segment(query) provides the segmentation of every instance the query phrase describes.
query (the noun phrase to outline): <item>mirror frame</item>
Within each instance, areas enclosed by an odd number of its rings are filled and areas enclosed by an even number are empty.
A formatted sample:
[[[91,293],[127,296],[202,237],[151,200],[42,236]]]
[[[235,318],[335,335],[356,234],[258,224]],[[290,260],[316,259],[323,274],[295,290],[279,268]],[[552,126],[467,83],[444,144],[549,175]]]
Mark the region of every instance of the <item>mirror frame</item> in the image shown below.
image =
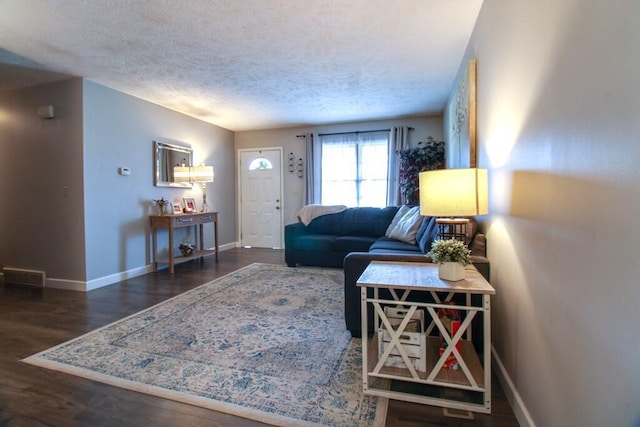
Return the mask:
[[[193,166],[193,149],[189,146],[182,146],[155,141],[154,142],[154,186],[161,187],[193,188],[192,183],[188,182],[175,182],[164,180],[162,180],[160,174],[161,170],[160,166],[161,152],[163,150],[174,152],[182,153],[188,156],[188,166]]]

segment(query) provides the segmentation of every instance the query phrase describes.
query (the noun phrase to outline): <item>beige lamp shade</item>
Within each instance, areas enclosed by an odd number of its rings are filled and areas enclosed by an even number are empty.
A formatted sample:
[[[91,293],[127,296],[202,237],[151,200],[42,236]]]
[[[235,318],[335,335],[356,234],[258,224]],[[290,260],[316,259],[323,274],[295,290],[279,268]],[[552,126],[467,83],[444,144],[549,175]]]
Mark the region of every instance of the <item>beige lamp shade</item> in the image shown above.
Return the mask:
[[[214,171],[212,166],[207,166],[203,165],[201,166],[197,166],[192,168],[191,175],[191,181],[200,183],[207,182],[214,182]]]
[[[173,169],[173,182],[191,182],[190,175],[190,169],[192,169],[188,166],[175,166]]]
[[[488,178],[486,169],[469,168],[467,169],[448,169],[420,172],[419,177],[420,207],[421,214],[426,216],[447,217],[458,217],[483,215],[488,213]]]

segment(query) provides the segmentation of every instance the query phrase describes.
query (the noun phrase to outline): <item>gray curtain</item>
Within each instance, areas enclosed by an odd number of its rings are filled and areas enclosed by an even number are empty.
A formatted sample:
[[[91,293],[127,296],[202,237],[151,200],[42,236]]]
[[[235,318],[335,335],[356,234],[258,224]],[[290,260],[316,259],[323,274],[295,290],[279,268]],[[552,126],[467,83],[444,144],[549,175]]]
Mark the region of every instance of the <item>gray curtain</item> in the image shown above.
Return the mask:
[[[389,153],[388,158],[389,160],[388,175],[387,206],[394,206],[402,204],[401,195],[399,187],[399,169],[400,164],[398,152],[410,147],[409,133],[410,128],[405,126],[402,127],[394,127],[390,130],[389,147]]]
[[[321,169],[318,162],[321,160],[320,145],[316,142],[317,140],[312,133],[306,133],[305,136],[306,158],[305,171],[306,169],[305,177],[306,181],[304,201],[305,205],[312,204],[319,204],[320,191],[319,186],[321,182]]]

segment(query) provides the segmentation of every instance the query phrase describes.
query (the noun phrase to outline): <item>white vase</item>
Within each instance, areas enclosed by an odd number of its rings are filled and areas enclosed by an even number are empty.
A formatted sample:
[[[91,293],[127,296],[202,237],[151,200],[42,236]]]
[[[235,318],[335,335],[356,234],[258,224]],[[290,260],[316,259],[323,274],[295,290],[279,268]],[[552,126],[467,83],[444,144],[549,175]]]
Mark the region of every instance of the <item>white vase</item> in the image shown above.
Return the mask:
[[[465,267],[463,264],[454,262],[446,262],[439,265],[439,278],[450,281],[459,281],[465,279]]]

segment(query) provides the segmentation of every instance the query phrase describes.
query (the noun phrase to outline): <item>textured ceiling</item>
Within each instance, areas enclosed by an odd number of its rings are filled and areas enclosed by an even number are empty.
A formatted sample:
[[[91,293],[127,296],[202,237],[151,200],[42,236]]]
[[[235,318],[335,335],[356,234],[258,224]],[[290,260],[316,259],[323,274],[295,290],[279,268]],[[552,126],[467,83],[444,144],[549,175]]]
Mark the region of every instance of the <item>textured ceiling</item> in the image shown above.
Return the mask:
[[[389,118],[442,112],[483,0],[139,0],[0,0],[0,61],[18,63],[5,60],[9,53],[38,68],[79,76],[232,130],[244,130]],[[0,78],[7,80],[0,88],[12,87],[8,79],[19,79],[15,72],[0,72]]]

